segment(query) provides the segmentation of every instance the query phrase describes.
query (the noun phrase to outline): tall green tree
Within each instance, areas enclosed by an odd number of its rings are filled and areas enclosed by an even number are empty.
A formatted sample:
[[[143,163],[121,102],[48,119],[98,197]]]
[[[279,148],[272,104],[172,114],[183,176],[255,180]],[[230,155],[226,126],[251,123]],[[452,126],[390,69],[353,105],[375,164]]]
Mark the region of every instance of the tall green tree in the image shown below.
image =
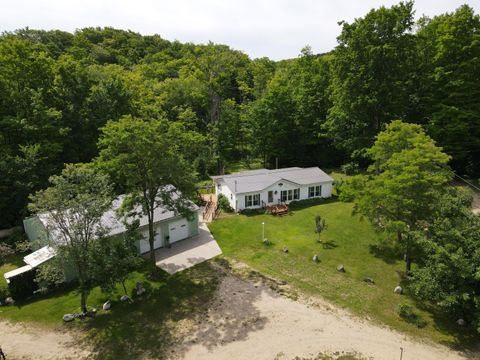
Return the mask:
[[[443,196],[435,214],[435,220],[429,225],[421,242],[421,246],[425,256],[419,267],[413,271],[413,280],[411,286],[414,292],[420,299],[432,301],[444,311],[465,320],[476,328],[479,333],[480,331],[480,218],[471,212],[471,194],[464,189],[452,187]]]
[[[332,67],[331,99],[333,104],[329,111],[327,128],[330,135],[338,146],[346,151],[354,158],[361,158],[365,156],[365,150],[373,144],[375,135],[383,129],[384,125],[395,119],[401,119],[412,122],[417,119],[410,119],[408,114],[415,105],[410,96],[415,87],[410,78],[411,71],[415,66],[415,38],[412,32],[414,23],[413,2],[402,2],[389,8],[382,7],[372,10],[365,16],[351,23],[341,22],[342,31],[337,39],[339,43],[334,52]]]
[[[188,216],[190,212],[188,198],[194,193],[195,174],[191,164],[187,159],[188,146],[194,147],[195,135],[187,131],[179,131],[180,123],[171,123],[165,120],[151,119],[147,120],[125,116],[117,121],[111,121],[103,128],[99,143],[100,153],[97,161],[97,165],[108,172],[127,194],[123,203],[124,211],[128,213],[140,207],[142,214],[148,217],[149,242],[152,273],[156,270],[155,264],[154,239],[155,235],[154,220],[155,210],[160,207],[170,209],[184,214]]]
[[[477,100],[480,96],[480,18],[471,7],[465,5],[458,8],[455,12],[440,15],[431,19],[425,18],[421,20],[417,35],[418,41],[418,54],[422,59],[423,75],[418,84],[423,87],[420,97],[424,107],[423,112],[428,121],[428,131],[438,142],[452,158],[452,167],[461,173],[473,176],[480,176],[480,105]]]
[[[90,169],[83,166],[67,165],[60,175],[50,177],[51,186],[44,190],[39,191],[31,197],[30,210],[35,213],[42,214],[48,213],[47,222],[47,229],[50,235],[48,244],[55,250],[56,255],[54,260],[50,262],[52,273],[54,277],[65,269],[65,266],[72,266],[78,278],[78,290],[80,294],[80,308],[83,313],[87,313],[87,301],[88,295],[92,288],[99,283],[93,270],[96,249],[95,242],[103,241],[109,230],[101,220],[104,213],[112,206],[112,187],[107,176],[97,173]],[[48,272],[43,272],[44,278],[49,278]]]
[[[398,243],[405,253],[406,271],[410,272],[415,251],[417,247],[417,235],[423,231],[433,219],[439,199],[446,183],[450,178],[450,171],[447,166],[450,157],[443,153],[440,148],[436,146],[433,140],[427,136],[419,125],[410,124],[395,121],[387,126],[386,130],[378,135],[375,143],[368,153],[375,162],[370,168],[370,173],[365,176],[360,176],[352,184],[355,188],[355,210],[369,219],[378,228],[395,236]]]

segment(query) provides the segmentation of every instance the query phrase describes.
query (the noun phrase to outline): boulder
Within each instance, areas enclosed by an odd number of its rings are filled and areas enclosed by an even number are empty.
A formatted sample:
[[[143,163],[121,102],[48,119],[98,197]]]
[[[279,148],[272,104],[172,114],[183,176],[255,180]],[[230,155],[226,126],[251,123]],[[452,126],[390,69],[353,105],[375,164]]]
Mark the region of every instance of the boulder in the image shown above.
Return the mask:
[[[124,295],[122,296],[121,296],[120,300],[121,302],[125,302],[131,299],[129,297],[128,295]]]
[[[139,296],[143,295],[146,291],[146,290],[145,288],[142,288],[138,289],[136,293],[137,293],[138,297]]]
[[[13,305],[15,304],[15,300],[11,297],[7,297],[5,300],[5,304],[8,305]]]
[[[394,293],[397,294],[402,294],[403,292],[403,288],[400,286],[396,286],[394,290]]]
[[[103,304],[102,309],[105,311],[109,310],[111,307],[111,301],[109,300],[107,301]]]
[[[461,318],[460,318],[456,321],[457,325],[461,326],[465,326],[466,324],[465,320]]]
[[[319,258],[317,254],[314,255],[312,260],[317,263],[319,262]]]
[[[136,292],[137,296],[140,296],[146,292],[146,289],[143,287],[142,283],[138,282],[137,281],[135,288],[136,288]]]
[[[63,317],[63,321],[66,322],[70,322],[74,320],[75,319],[75,315],[73,314],[64,314]]]
[[[344,266],[345,265],[341,264],[337,266],[337,271],[340,272],[344,272],[346,271]]]
[[[284,247],[283,250],[284,253],[288,253],[289,251],[287,247]]]
[[[367,277],[363,279],[363,281],[369,284],[375,284],[374,280],[372,278],[368,277]]]

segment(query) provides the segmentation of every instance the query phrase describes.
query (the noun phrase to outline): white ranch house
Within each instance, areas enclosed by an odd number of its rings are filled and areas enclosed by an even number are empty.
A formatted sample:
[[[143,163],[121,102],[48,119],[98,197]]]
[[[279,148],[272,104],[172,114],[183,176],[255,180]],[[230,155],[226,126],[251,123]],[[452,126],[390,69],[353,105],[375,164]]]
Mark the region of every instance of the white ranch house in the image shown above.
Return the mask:
[[[211,177],[215,183],[215,187],[217,196],[223,194],[229,201],[232,208],[237,212],[247,209],[256,209],[281,203],[289,203],[292,201],[304,200],[314,198],[330,198],[332,193],[333,178],[317,167],[303,168],[295,167],[272,170],[263,169],[240,172],[228,175],[220,175]]]

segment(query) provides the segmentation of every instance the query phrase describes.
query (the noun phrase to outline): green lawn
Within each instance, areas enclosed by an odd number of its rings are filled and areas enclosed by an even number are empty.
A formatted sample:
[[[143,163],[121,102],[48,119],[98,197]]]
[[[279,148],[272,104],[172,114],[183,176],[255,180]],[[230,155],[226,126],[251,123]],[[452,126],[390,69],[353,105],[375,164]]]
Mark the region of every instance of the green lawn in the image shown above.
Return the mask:
[[[400,283],[405,286],[403,277],[404,265],[402,260],[387,252],[379,250],[380,234],[376,233],[369,223],[351,215],[353,205],[332,200],[321,204],[293,211],[286,217],[276,217],[269,215],[225,215],[210,225],[210,229],[226,256],[239,260],[266,274],[285,280],[295,287],[309,294],[320,295],[336,304],[349,309],[355,313],[375,320],[412,335],[450,344],[470,344],[472,334],[455,326],[454,319],[447,319],[445,314],[438,313],[434,307],[416,302],[408,293],[401,296],[394,294],[393,289]],[[400,303],[410,304],[421,319],[427,321],[427,327],[421,328],[402,320],[398,315],[397,310]],[[322,235],[323,244],[316,243],[317,235],[314,231],[316,214],[325,218],[328,227]],[[265,246],[262,242],[262,222],[265,222],[265,236],[272,242],[272,246]],[[335,269],[340,263],[345,265],[346,273],[340,273]],[[366,277],[374,278],[375,285],[369,285],[362,280]],[[318,254],[321,261],[317,264],[312,261],[313,254]],[[284,246],[288,247],[289,253],[281,252]]]
[[[135,281],[141,281],[147,290],[146,294],[130,303],[121,303],[117,300],[124,293],[120,286],[114,294],[108,295],[101,292],[99,288],[95,288],[90,295],[88,301],[89,306],[101,309],[95,318],[82,321],[78,320],[72,323],[63,324],[62,317],[64,313],[79,312],[79,294],[75,291],[66,289],[26,302],[7,307],[0,307],[0,317],[13,321],[34,322],[43,326],[81,330],[86,336],[86,340],[98,353],[98,359],[134,359],[143,356],[149,358],[164,358],[175,336],[179,320],[189,319],[207,306],[217,286],[218,280],[216,272],[206,262],[195,267],[171,276],[163,272],[160,279],[155,281],[148,280],[146,271],[134,272],[127,285],[129,295],[134,298]],[[107,312],[101,311],[102,305],[107,299],[111,299],[113,304],[111,310]]]

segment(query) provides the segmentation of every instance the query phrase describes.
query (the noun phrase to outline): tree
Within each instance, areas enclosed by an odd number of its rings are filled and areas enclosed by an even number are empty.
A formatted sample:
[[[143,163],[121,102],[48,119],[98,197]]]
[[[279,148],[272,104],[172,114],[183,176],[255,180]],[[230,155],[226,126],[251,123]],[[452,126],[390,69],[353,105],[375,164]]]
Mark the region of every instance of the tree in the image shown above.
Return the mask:
[[[410,95],[414,93],[415,84],[410,77],[415,65],[415,38],[412,32],[414,23],[413,1],[402,2],[389,8],[382,7],[370,11],[365,17],[357,19],[352,23],[340,22],[343,30],[337,39],[339,43],[334,52],[332,68],[331,98],[333,105],[329,110],[327,128],[330,135],[338,146],[354,158],[364,158],[364,151],[373,144],[375,135],[382,130],[384,125],[395,119],[410,121],[416,120],[410,114],[416,105]]]
[[[87,313],[87,298],[90,291],[97,283],[93,269],[94,263],[95,243],[103,241],[108,233],[108,229],[101,219],[104,213],[111,207],[112,199],[112,189],[108,177],[84,166],[78,165],[66,165],[61,174],[50,178],[51,187],[37,192],[32,198],[29,207],[34,213],[47,214],[47,230],[49,234],[48,244],[54,248],[56,255],[49,268],[53,277],[57,277],[59,272],[63,272],[66,266],[72,266],[78,279],[78,290],[80,294],[80,306],[83,313]],[[48,278],[48,271],[43,273]]]
[[[431,19],[422,18],[417,35],[418,41],[418,53],[423,62],[424,73],[419,82],[423,88],[420,99],[425,108],[423,112],[428,121],[428,131],[438,142],[452,158],[452,167],[460,172],[474,176],[480,176],[480,106],[477,100],[480,96],[480,48],[478,44],[480,40],[480,16],[475,14],[473,9],[467,5],[463,5],[454,12],[440,15]]]
[[[315,231],[318,235],[318,242],[321,242],[321,237],[320,239],[321,234],[326,227],[325,219],[322,219],[320,215],[317,215],[315,218]]]
[[[195,148],[195,134],[185,130],[181,123],[173,123],[163,120],[152,119],[148,121],[130,116],[124,116],[118,121],[111,121],[103,128],[99,143],[100,153],[96,163],[99,168],[106,170],[127,193],[122,206],[125,214],[139,206],[143,214],[148,217],[148,222],[151,266],[153,275],[156,269],[155,263],[154,240],[155,235],[154,222],[154,214],[156,209],[160,207],[173,210],[189,216],[190,212],[187,198],[193,194],[195,175],[190,162],[186,160],[189,151],[188,147]]]
[[[124,234],[112,237],[95,243],[96,249],[93,262],[95,277],[98,280],[103,291],[108,292],[112,292],[118,282],[122,285],[125,294],[127,294],[125,282],[131,275],[132,271],[136,270],[143,260],[139,255],[135,243],[142,239],[142,235],[138,232],[139,221],[137,220],[130,224],[126,218],[125,225],[127,230]]]
[[[463,189],[452,187],[442,197],[433,221],[425,231],[421,246],[425,256],[419,267],[413,271],[413,280],[411,286],[416,296],[422,299],[432,301],[446,312],[466,320],[474,325],[480,333],[480,275],[479,271],[480,265],[480,218],[471,212],[471,194]]]
[[[438,148],[432,139],[427,136],[419,125],[407,124],[400,121],[395,121],[386,127],[385,131],[379,134],[373,147],[368,152],[369,156],[376,162],[370,167],[370,173],[365,176],[361,175],[349,184],[355,188],[355,211],[367,217],[379,229],[396,235],[397,241],[405,252],[406,272],[410,272],[418,232],[422,232],[432,220],[441,194],[445,184],[450,178],[450,171],[447,166],[449,157]]]

